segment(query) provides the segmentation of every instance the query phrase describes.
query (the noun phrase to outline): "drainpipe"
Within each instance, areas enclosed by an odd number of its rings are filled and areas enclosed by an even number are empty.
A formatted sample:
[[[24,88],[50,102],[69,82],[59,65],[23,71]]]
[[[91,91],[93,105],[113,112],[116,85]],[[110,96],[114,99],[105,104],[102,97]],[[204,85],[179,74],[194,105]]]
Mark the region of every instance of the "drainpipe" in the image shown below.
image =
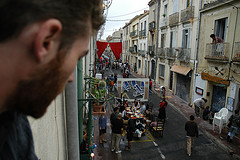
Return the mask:
[[[156,42],[156,58],[155,73],[155,81],[157,81],[157,75],[156,77],[157,73],[157,63],[158,57],[157,59],[158,50],[158,46],[159,32],[159,28],[160,14],[160,0],[158,0],[158,7],[157,22],[157,34],[156,39],[157,37]]]
[[[198,57],[199,43],[200,29],[201,21],[201,14],[202,16],[201,12],[197,12],[199,13],[198,29],[197,41],[196,52],[194,63],[194,83],[193,92],[194,93],[195,92],[196,82],[196,74],[198,60],[197,62],[198,59]],[[200,9],[202,9],[202,1],[200,1]],[[193,94],[192,95],[192,102],[194,99],[194,94]]]
[[[78,124],[79,132],[79,143],[80,145],[83,139],[83,101],[80,101],[80,99],[83,99],[83,85],[82,72],[83,74],[82,61],[83,61],[82,58],[78,61],[77,68],[77,89],[78,105],[78,118],[79,126]]]
[[[228,77],[228,81],[230,81],[230,75],[232,63],[233,53],[234,55],[234,50],[235,44],[234,46],[235,40],[236,30],[237,26],[238,14],[238,10],[239,8],[233,5],[237,10],[236,21],[235,22],[235,26],[233,34],[233,39],[232,52],[230,56],[229,69]]]
[[[77,74],[75,69],[74,74],[74,78],[73,82],[67,84],[66,87],[65,93],[66,99],[66,120],[67,134],[67,138],[68,156],[68,160],[79,160],[80,155],[79,152],[80,148],[79,147],[79,136],[78,127],[75,126],[79,126],[78,125],[77,98]]]

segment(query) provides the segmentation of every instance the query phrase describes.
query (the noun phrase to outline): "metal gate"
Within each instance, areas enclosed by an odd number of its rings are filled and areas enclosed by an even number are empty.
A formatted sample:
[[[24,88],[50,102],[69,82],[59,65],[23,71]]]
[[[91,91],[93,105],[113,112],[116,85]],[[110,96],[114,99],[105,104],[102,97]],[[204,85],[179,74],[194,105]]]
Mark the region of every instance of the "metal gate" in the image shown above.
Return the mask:
[[[176,95],[180,98],[187,102],[189,102],[190,87],[191,79],[187,74],[186,76],[179,74],[177,74],[177,78],[176,91]]]

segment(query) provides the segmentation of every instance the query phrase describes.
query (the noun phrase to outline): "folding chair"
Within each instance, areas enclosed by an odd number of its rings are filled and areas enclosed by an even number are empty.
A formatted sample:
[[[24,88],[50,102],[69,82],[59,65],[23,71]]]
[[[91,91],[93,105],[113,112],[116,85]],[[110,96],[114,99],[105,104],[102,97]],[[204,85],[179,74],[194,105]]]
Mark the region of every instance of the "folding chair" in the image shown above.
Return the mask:
[[[142,80],[140,84],[141,89],[144,89],[144,82]]]
[[[137,85],[136,81],[131,81],[132,85],[132,88],[135,89],[136,87],[136,83]]]
[[[128,82],[126,81],[123,82],[123,87],[124,91],[127,91],[128,92],[130,88],[130,86]]]
[[[136,89],[135,87],[135,92],[133,92],[133,95],[134,97],[141,96],[144,94],[144,90],[141,89],[138,85],[138,84],[135,85]]]
[[[162,137],[163,137],[164,123],[165,122],[159,121],[158,120],[156,126],[153,126],[152,129],[156,137],[157,135],[158,137],[158,135]]]

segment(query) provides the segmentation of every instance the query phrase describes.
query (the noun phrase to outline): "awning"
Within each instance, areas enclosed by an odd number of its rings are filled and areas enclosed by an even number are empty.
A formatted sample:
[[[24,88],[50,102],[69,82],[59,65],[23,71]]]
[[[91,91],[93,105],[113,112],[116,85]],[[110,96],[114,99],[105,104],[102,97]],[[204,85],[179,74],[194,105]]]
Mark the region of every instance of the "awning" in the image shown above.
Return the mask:
[[[191,69],[187,67],[177,66],[179,65],[174,65],[170,70],[172,71],[186,76],[189,72]]]

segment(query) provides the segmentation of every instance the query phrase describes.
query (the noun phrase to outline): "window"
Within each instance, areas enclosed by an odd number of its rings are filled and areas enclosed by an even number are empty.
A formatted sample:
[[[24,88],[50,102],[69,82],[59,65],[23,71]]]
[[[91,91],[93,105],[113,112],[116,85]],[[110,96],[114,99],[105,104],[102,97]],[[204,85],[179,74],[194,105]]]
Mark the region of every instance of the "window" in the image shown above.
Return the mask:
[[[153,10],[153,20],[155,20],[155,10]]]
[[[165,34],[161,34],[161,48],[165,48],[165,46],[166,34],[164,33]]]
[[[138,67],[140,70],[141,66],[141,60],[138,60]]]
[[[170,34],[170,48],[174,48],[175,46],[175,31],[171,31]]]
[[[164,5],[164,14],[166,18],[167,16],[167,12],[168,6],[166,5],[168,4]]]
[[[190,48],[190,29],[184,29],[183,32],[182,45],[183,48]]]
[[[165,69],[165,65],[159,64],[159,77],[163,77],[164,79]]]
[[[126,35],[128,35],[128,27],[126,27]]]
[[[141,32],[143,29],[143,23],[141,23]]]
[[[179,12],[178,11],[178,0],[173,0],[173,13]]]
[[[191,0],[187,0],[186,3],[186,8],[190,7],[191,5]]]
[[[226,33],[227,25],[227,21],[228,19],[227,18],[223,18],[223,19],[216,20],[215,23],[215,34],[218,38],[219,37],[224,40],[226,39]]]
[[[146,30],[146,21],[144,21],[144,30]]]

